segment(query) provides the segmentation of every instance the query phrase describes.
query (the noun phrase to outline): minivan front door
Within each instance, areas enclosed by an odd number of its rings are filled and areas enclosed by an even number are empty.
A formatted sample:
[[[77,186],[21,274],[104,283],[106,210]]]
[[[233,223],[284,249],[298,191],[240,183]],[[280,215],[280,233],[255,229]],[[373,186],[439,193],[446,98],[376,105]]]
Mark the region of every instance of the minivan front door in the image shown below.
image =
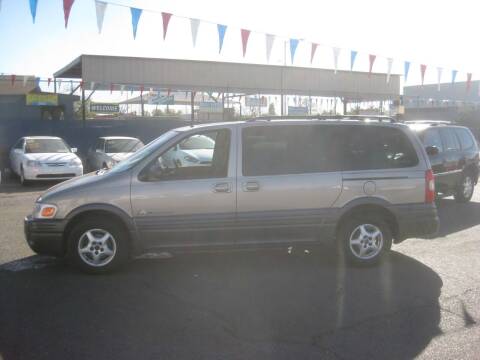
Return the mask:
[[[235,191],[235,163],[231,132],[228,128],[187,135],[169,149],[157,157],[132,179],[131,193],[132,209],[139,234],[145,247],[150,248],[170,248],[201,247],[213,245],[227,245],[233,243],[232,237],[225,235],[227,230],[232,227],[235,219],[236,196]]]
[[[239,140],[237,174],[237,224],[246,233],[236,239],[240,244],[251,243],[293,243],[297,241],[315,240],[331,214],[331,207],[341,192],[342,182],[340,169],[341,165],[337,158],[338,154],[334,147],[336,131],[333,127],[325,125],[272,125],[254,124],[243,128],[237,136]]]

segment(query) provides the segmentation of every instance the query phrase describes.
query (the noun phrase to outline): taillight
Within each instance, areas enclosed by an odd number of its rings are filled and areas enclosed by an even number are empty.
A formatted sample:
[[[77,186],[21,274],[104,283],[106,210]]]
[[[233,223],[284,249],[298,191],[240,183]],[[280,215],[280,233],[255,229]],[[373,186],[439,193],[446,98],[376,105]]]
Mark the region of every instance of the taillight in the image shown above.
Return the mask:
[[[433,203],[435,200],[435,182],[433,173],[431,169],[425,172],[425,202],[428,203]]]

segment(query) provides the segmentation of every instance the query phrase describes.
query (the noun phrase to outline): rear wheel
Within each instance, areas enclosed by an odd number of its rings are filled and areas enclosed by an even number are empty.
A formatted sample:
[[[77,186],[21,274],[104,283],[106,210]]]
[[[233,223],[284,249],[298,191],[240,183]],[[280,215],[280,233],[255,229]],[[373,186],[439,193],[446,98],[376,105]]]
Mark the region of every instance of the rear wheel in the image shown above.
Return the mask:
[[[129,258],[129,245],[125,230],[122,225],[115,221],[105,218],[88,218],[81,221],[74,226],[68,237],[68,257],[71,263],[83,271],[90,273],[100,273],[113,270],[125,264]]]
[[[460,184],[457,189],[455,195],[454,193],[454,197],[457,202],[464,203],[470,201],[473,195],[475,182],[474,183],[474,179],[472,175],[468,173],[464,173]]]
[[[355,217],[344,222],[341,227],[338,234],[339,247],[346,260],[350,263],[357,265],[372,265],[378,263],[385,254],[390,250],[392,243],[392,233],[387,223],[378,215],[366,215],[361,217]]]

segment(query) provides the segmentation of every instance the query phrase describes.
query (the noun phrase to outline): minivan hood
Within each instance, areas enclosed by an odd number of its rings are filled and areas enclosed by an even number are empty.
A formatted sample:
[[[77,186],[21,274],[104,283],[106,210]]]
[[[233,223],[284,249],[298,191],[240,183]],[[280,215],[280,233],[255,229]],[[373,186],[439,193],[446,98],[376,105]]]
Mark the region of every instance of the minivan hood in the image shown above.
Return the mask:
[[[120,153],[107,153],[107,157],[108,156],[112,159],[117,162],[121,161],[129,157],[135,153],[132,152],[124,152]]]
[[[26,160],[39,161],[43,163],[63,163],[68,162],[75,159],[79,159],[77,155],[73,153],[26,153],[25,156]]]

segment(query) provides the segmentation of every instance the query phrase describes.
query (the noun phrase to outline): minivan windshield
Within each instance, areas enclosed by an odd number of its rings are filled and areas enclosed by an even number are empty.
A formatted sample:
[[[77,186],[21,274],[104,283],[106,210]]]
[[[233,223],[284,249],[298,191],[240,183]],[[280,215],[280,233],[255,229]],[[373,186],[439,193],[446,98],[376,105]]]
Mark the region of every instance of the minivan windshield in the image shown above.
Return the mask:
[[[119,163],[108,172],[116,173],[123,171],[131,168],[157,150],[161,146],[168,141],[180,133],[174,130],[170,130],[162,135],[156,139],[152,141],[136,152],[130,157]]]

